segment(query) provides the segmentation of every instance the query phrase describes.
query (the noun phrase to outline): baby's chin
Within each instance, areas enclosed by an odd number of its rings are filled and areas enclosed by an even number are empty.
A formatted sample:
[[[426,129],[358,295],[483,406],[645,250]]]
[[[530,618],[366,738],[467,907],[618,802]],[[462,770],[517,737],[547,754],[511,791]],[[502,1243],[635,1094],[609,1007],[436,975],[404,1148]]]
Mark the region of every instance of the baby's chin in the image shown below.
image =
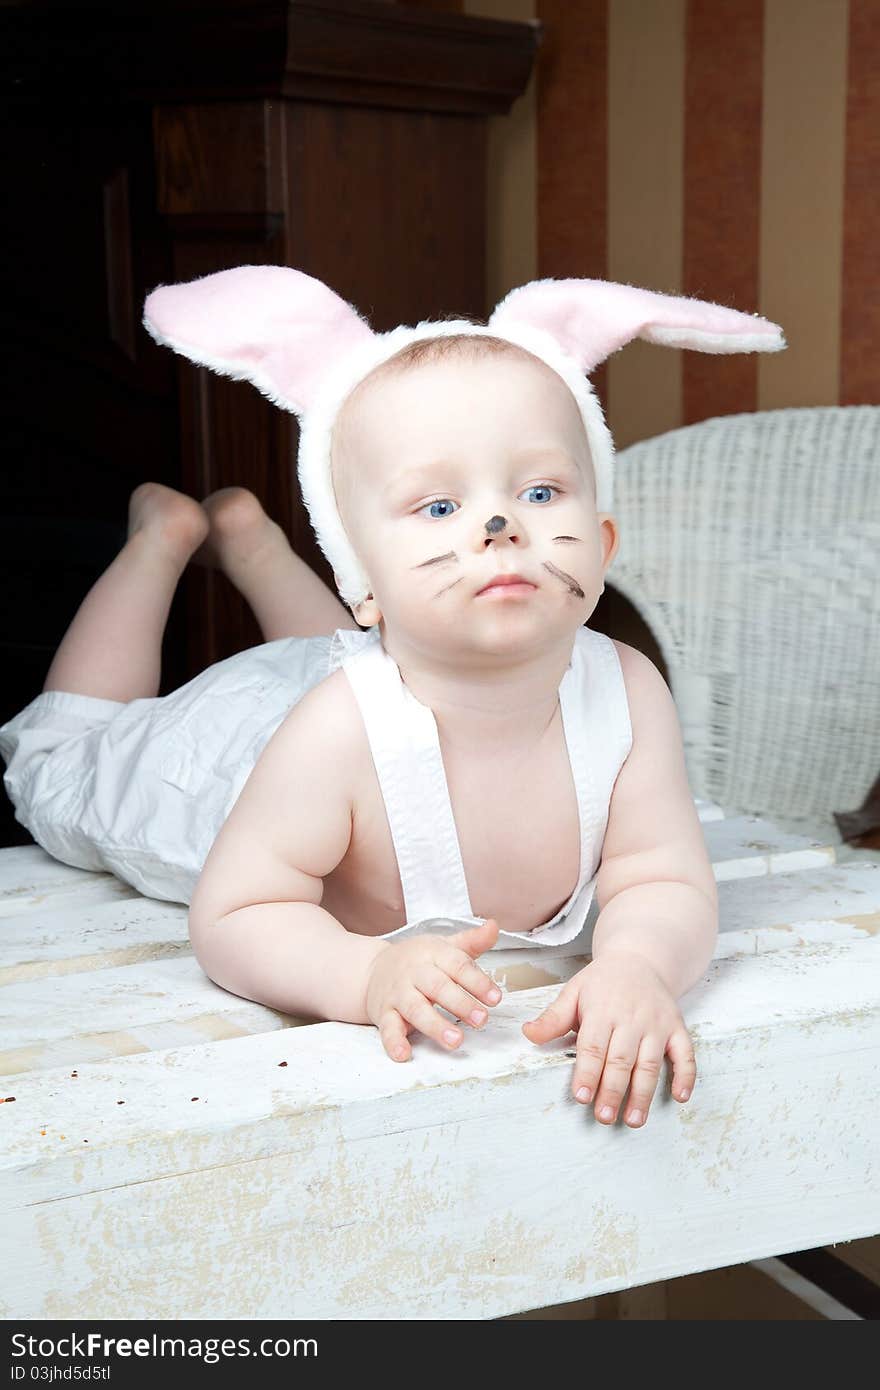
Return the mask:
[[[559,611],[550,619],[545,615],[507,611],[459,615],[446,621],[439,621],[437,616],[426,612],[422,621],[408,613],[404,619],[391,614],[384,615],[378,625],[382,642],[388,652],[416,651],[447,665],[451,659],[461,660],[508,661],[512,665],[521,663],[530,654],[537,658],[544,654],[557,651],[560,645],[571,641],[588,617],[575,610],[580,606],[572,604],[568,612]],[[506,606],[499,603],[492,606],[499,610]]]

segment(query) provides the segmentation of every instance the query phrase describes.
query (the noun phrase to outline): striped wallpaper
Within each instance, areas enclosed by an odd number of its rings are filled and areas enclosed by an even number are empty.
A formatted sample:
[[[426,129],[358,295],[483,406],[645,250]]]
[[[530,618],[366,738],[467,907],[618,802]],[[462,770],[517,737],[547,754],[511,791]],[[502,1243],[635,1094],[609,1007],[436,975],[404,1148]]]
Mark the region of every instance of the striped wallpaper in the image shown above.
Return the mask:
[[[545,35],[531,86],[507,117],[492,118],[490,134],[490,308],[512,286],[538,276],[595,276],[711,299],[782,323],[790,346],[781,355],[717,357],[632,344],[594,375],[618,446],[713,415],[794,405],[880,403],[880,0],[462,0],[463,11],[499,18],[542,20]]]

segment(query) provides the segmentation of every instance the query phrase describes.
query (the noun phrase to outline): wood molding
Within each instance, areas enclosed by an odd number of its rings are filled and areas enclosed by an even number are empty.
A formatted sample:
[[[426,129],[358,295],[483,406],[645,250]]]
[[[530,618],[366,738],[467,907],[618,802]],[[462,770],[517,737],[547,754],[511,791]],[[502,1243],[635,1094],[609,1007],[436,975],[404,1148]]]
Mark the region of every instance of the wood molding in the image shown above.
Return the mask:
[[[362,0],[220,0],[213,3],[132,0],[122,8],[115,0],[94,0],[87,6],[58,7],[39,1],[0,7],[0,86],[15,103],[45,101],[47,93],[88,106],[124,101],[189,102],[277,97],[474,114],[505,113],[526,88],[543,29],[539,21],[524,23]]]

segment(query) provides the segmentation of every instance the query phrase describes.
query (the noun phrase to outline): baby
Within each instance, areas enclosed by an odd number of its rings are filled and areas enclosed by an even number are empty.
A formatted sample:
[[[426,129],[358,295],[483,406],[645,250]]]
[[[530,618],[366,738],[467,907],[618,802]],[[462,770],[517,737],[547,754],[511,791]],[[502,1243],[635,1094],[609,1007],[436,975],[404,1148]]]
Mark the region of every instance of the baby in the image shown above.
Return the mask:
[[[711,960],[717,931],[717,889],[690,791],[673,700],[659,672],[641,652],[587,628],[619,541],[609,500],[611,441],[582,372],[633,337],[714,351],[773,350],[783,345],[774,324],[717,307],[593,281],[539,281],[511,293],[484,327],[459,319],[376,335],[321,282],[284,267],[248,267],[153,292],[145,321],[156,339],[213,368],[250,380],[301,418],[300,475],[304,498],[339,589],[358,622],[294,553],[250,492],[230,488],[198,502],[153,483],[132,494],[127,544],[84,600],[51,665],[42,694],[0,731],[7,783],[19,817],[51,854],[84,867],[109,868],[145,892],[189,902],[191,943],[206,974],[229,991],[288,1013],[375,1025],[390,1059],[408,1060],[414,1031],[454,1049],[464,1036],[445,1014],[480,1029],[501,994],[476,958],[496,946],[569,944],[582,934],[595,895],[592,959],[522,1031],[537,1044],[577,1031],[571,1093],[613,1124],[629,1087],[626,1123],[643,1125],[667,1054],[673,1066],[672,1095],[687,1101],[697,1075],[692,1044],[677,1003]],[[251,604],[267,644],[218,664],[169,696],[157,698],[162,633],[178,578],[201,545]]]

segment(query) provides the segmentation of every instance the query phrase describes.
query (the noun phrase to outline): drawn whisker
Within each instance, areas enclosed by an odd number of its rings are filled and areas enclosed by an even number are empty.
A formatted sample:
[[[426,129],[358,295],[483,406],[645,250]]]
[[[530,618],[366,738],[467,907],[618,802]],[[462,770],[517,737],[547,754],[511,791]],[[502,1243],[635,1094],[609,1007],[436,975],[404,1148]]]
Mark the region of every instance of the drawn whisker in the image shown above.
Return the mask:
[[[444,588],[440,590],[436,596],[437,597],[443,596],[447,591],[462,582],[462,576],[455,580]]]
[[[543,562],[543,567],[567,584],[571,593],[580,598],[584,598],[585,594],[574,578],[548,562]]]
[[[457,558],[455,552],[448,552],[420,563],[412,568],[419,569],[434,565],[444,561]]]

